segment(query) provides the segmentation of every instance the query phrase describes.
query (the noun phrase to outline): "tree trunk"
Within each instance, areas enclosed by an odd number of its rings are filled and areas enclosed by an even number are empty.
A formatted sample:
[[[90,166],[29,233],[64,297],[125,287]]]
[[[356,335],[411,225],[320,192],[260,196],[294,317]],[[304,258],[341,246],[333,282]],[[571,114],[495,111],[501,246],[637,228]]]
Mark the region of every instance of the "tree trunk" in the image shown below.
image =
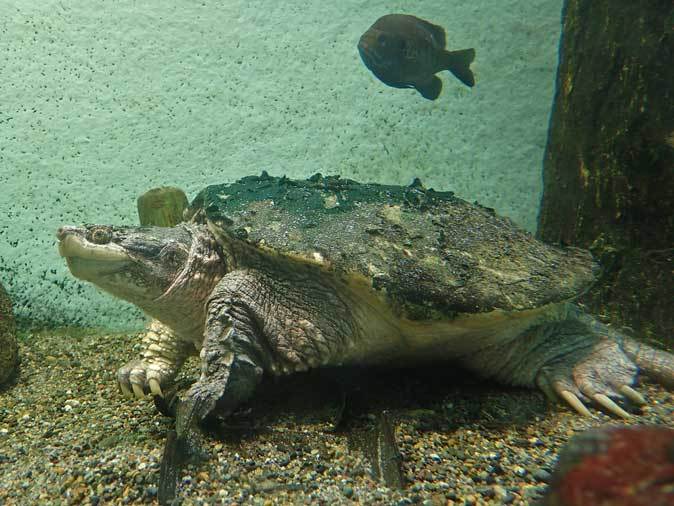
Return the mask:
[[[544,191],[539,219],[538,234],[544,241],[589,247],[605,268],[594,290],[583,299],[590,308],[617,324],[631,326],[639,333],[673,347],[674,314],[674,2],[670,0],[566,0],[563,15],[563,29],[556,92],[544,165]]]

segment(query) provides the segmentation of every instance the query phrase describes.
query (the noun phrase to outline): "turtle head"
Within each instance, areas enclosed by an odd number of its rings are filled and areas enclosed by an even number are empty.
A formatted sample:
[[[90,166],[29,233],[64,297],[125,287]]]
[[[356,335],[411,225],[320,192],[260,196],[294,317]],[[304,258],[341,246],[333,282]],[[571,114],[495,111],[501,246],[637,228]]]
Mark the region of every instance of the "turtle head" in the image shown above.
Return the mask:
[[[224,267],[212,236],[204,226],[182,224],[175,227],[123,227],[99,225],[89,225],[81,227],[62,226],[57,232],[59,254],[65,258],[72,274],[76,277],[90,282],[115,296],[133,303],[157,317],[155,309],[168,299],[172,299],[178,305],[189,305],[174,300],[179,298],[196,300],[197,296],[206,297],[223,274]]]

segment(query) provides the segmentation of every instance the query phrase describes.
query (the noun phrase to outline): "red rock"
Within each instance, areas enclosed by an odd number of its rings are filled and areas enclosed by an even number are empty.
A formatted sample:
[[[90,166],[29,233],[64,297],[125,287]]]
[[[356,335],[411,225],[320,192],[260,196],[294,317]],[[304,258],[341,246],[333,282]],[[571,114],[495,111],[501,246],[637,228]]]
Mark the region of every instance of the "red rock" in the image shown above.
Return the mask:
[[[551,483],[550,489],[543,502],[547,506],[674,506],[674,429],[661,426],[635,426],[631,427],[609,427],[588,431],[573,437],[562,450]]]

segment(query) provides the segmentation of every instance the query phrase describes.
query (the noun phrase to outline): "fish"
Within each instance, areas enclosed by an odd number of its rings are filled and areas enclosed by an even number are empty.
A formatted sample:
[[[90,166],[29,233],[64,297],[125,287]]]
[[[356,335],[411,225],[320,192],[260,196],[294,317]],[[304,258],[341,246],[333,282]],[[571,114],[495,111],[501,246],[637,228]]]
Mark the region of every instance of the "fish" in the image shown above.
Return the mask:
[[[358,44],[359,53],[366,67],[380,80],[387,85],[396,88],[415,88],[425,99],[434,100],[438,98],[442,90],[442,81],[434,74],[447,69],[465,85],[471,87],[475,86],[475,78],[470,66],[475,57],[475,48],[452,51],[446,50],[446,36],[444,28],[412,15],[398,14],[389,14],[381,17],[360,37]]]

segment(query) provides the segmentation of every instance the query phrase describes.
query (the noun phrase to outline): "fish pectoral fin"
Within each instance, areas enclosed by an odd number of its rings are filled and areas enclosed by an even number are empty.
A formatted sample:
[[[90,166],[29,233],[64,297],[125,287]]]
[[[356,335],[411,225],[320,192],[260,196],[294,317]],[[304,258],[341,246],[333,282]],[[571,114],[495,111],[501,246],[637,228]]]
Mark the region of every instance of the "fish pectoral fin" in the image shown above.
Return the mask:
[[[470,87],[475,86],[475,79],[470,67],[475,57],[475,49],[469,49],[453,51],[443,51],[440,62],[442,70],[448,70],[464,84]]]
[[[437,76],[433,75],[430,80],[423,83],[418,83],[414,86],[424,98],[431,100],[437,99],[441,92],[442,88],[442,82]]]

